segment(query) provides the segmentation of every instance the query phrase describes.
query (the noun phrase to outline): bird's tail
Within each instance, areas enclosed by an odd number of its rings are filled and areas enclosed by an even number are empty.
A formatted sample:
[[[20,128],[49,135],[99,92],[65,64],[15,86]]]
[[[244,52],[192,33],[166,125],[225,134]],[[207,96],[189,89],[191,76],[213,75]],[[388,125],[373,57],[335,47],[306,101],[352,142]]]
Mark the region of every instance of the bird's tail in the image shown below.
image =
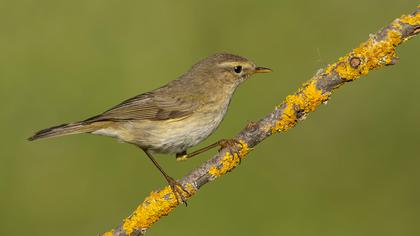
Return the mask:
[[[33,141],[38,139],[45,138],[54,137],[58,137],[72,134],[87,133],[92,132],[98,129],[99,127],[93,123],[86,123],[82,121],[83,122],[78,122],[66,124],[64,124],[52,127],[41,130],[35,133],[32,137],[28,138],[29,141]]]

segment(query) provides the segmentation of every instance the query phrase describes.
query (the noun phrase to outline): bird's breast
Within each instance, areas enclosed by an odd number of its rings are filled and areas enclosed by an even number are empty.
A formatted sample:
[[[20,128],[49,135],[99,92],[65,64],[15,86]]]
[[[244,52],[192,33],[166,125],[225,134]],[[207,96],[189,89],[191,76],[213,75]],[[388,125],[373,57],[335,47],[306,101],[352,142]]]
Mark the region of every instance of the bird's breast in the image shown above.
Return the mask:
[[[219,99],[215,97],[203,104],[198,109],[188,116],[174,119],[162,120],[137,120],[118,123],[111,127],[104,129],[98,130],[95,134],[110,136],[120,139],[122,141],[135,144],[145,149],[158,153],[179,153],[185,151],[189,148],[201,142],[211,135],[215,131],[222,121],[228,108],[230,101],[230,96],[224,96]]]
[[[131,126],[126,128],[130,133],[131,140],[129,142],[135,143],[140,146],[158,153],[179,153],[201,142],[211,135],[215,131],[222,121],[226,113],[229,102],[229,100],[217,106],[203,107],[187,117],[183,118],[161,121],[146,121],[132,122],[126,125]]]

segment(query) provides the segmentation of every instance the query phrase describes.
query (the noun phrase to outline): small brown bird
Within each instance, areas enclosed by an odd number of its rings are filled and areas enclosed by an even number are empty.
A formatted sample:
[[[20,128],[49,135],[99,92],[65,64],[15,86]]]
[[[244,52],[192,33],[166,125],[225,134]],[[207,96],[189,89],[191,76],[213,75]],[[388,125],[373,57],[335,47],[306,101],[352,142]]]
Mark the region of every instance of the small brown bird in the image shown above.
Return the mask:
[[[270,68],[258,67],[251,61],[243,57],[225,53],[220,53],[211,56],[197,63],[185,74],[163,86],[150,92],[144,93],[124,101],[101,114],[82,121],[56,126],[39,131],[28,140],[36,140],[42,138],[63,136],[71,134],[88,133],[113,137],[127,143],[133,144],[142,149],[163,175],[172,189],[177,199],[179,197],[185,203],[181,190],[186,192],[183,187],[165,172],[153,157],[152,153],[176,154],[177,159],[186,159],[218,146],[237,145],[231,140],[222,140],[187,155],[187,149],[201,142],[214,132],[224,118],[226,112],[232,96],[239,85],[253,74],[271,72]]]

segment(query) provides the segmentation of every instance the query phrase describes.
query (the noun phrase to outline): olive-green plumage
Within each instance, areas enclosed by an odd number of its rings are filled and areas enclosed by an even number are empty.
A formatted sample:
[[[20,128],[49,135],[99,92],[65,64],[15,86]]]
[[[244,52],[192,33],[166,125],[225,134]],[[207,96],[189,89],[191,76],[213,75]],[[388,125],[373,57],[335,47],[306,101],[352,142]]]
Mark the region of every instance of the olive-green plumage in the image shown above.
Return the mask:
[[[121,140],[160,153],[176,153],[181,152],[205,139],[217,128],[224,116],[232,96],[238,85],[251,75],[257,72],[268,72],[268,69],[257,68],[254,63],[242,57],[224,53],[220,53],[209,57],[196,64],[185,74],[163,86],[150,92],[139,95],[129,99],[101,114],[82,121],[49,128],[37,132],[30,140],[81,133],[90,133],[116,137]]]
[[[61,125],[41,130],[28,140],[82,133],[89,133],[114,137],[124,142],[134,144],[142,149],[150,156],[150,152],[183,154],[189,148],[204,140],[219,126],[226,112],[232,96],[239,85],[253,74],[269,72],[269,68],[258,67],[251,61],[243,57],[225,53],[220,53],[211,56],[195,64],[187,73],[157,89],[131,98],[108,110],[101,114],[79,122]]]

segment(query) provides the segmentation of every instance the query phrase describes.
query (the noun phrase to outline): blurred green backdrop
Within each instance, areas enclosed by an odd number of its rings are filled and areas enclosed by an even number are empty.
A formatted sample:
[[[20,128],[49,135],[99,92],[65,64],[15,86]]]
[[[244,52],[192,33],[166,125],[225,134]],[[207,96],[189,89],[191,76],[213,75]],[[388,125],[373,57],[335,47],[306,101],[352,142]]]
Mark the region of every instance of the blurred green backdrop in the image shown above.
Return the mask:
[[[120,144],[113,139],[89,135],[72,136],[30,143],[25,139],[38,129],[95,115],[124,99],[160,86],[186,71],[196,61],[216,52],[227,51],[246,56],[261,65],[273,68],[274,74],[256,77],[244,84],[235,95],[226,119],[216,133],[202,145],[235,135],[247,122],[261,118],[319,69],[332,62],[399,15],[412,12],[419,2],[415,0],[291,1],[166,1],[30,0],[10,1],[0,0],[0,96],[2,103],[0,165],[0,235],[95,235],[119,224],[150,191],[164,185],[163,179],[144,154],[132,146]],[[235,172],[203,188],[191,201],[188,208],[181,207],[150,229],[147,235],[341,235],[420,235],[419,135],[420,131],[420,72],[419,67],[420,37],[399,47],[400,63],[374,72],[359,81],[349,84],[338,91],[328,103],[288,133],[275,135],[257,147]],[[174,156],[160,156],[159,160],[174,177],[181,177],[215,152],[187,162],[176,162]]]

